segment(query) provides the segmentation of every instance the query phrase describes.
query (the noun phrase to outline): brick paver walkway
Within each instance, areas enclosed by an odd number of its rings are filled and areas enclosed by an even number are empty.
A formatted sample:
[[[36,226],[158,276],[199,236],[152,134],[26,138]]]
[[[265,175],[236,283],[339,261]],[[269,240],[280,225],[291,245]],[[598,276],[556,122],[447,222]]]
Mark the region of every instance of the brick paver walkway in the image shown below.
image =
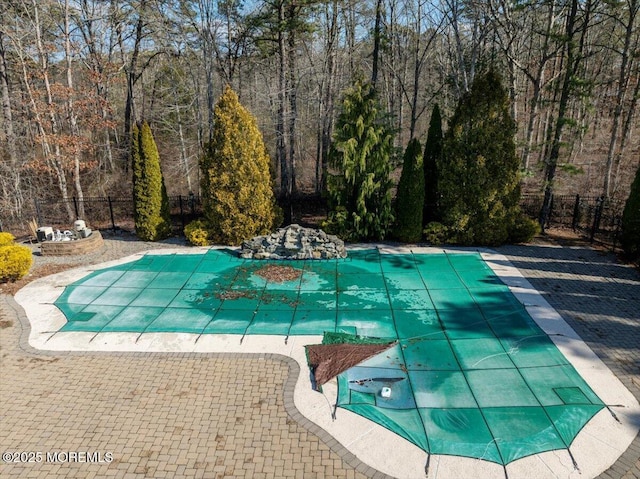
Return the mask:
[[[18,348],[19,323],[8,327],[15,301],[5,296],[0,301],[4,328],[0,331],[0,451],[19,451],[112,453],[114,459],[110,464],[62,463],[42,463],[0,465],[0,478],[82,478],[105,477],[128,478],[230,478],[240,477],[263,478],[329,478],[364,478],[357,468],[371,475],[375,472],[343,452],[343,457],[286,413],[285,402],[292,403],[291,394],[282,394],[285,389],[292,391],[299,369],[294,361],[269,356],[169,354],[97,353],[33,354]]]
[[[0,465],[0,477],[40,478],[75,477],[161,478],[166,477],[273,477],[377,477],[376,472],[364,465],[319,429],[301,417],[292,406],[292,389],[299,370],[293,361],[272,356],[105,353],[64,353],[44,354],[31,350],[27,344],[20,316],[24,314],[11,297],[0,295],[0,451],[113,453],[113,462],[100,464],[60,462]],[[635,395],[640,398],[640,275],[634,270],[618,265],[613,258],[586,248],[556,248],[534,245],[504,247],[500,249],[582,336]],[[640,478],[640,438],[636,439],[630,448],[610,470],[603,474],[602,478]],[[116,241],[98,259],[103,261],[118,254]]]

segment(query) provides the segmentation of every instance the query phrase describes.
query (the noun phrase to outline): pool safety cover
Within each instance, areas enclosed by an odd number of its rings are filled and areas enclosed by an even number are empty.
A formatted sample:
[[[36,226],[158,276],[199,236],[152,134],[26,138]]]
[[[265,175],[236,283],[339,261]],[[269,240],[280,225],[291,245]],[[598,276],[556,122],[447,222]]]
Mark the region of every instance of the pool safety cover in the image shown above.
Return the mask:
[[[545,451],[568,448],[583,426],[605,406],[487,264],[475,253],[381,254],[376,250],[350,251],[348,259],[268,262],[286,268],[284,276],[265,274],[265,261],[240,259],[231,251],[210,250],[205,254],[148,254],[136,261],[100,270],[66,287],[55,304],[68,319],[61,331],[113,332],[184,332],[198,334],[220,334],[317,335],[329,332],[397,342],[389,349],[338,375],[338,406],[369,418],[431,453],[472,457],[505,465],[520,458]]]

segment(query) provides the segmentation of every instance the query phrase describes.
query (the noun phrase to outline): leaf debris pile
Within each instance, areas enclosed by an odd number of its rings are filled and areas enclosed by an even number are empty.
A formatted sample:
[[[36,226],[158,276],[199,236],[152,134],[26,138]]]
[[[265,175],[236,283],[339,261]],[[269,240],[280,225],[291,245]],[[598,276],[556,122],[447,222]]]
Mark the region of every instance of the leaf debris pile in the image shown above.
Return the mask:
[[[271,282],[281,283],[294,280],[300,278],[302,274],[302,270],[290,266],[276,265],[270,264],[272,265],[267,265],[255,271],[255,274]]]

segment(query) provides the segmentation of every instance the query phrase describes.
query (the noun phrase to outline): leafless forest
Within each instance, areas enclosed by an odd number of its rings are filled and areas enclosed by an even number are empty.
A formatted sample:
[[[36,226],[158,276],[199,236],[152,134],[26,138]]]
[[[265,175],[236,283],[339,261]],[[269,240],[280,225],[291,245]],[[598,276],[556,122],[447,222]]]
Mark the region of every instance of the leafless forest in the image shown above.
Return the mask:
[[[184,195],[199,188],[198,156],[213,130],[213,105],[226,84],[230,84],[257,119],[272,157],[274,184],[279,193],[320,192],[335,119],[343,92],[357,74],[373,81],[397,131],[396,145],[401,150],[413,136],[424,142],[432,106],[438,102],[446,120],[478,71],[492,67],[500,72],[512,98],[512,113],[518,124],[517,140],[522,162],[524,192],[578,193],[625,200],[640,157],[637,106],[640,90],[639,0],[254,0],[19,0],[0,1],[0,85],[2,104],[0,139],[0,219],[7,225],[24,220],[35,199],[131,195],[128,143],[133,123],[144,119],[152,125],[170,195]]]

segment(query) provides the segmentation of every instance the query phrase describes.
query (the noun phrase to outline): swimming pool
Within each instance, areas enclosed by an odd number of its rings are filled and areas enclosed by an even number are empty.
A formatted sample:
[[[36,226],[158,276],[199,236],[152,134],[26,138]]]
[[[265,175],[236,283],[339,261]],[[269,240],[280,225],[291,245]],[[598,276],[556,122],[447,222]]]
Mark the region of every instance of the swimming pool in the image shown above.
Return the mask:
[[[259,335],[299,336],[337,332],[397,342],[392,348],[342,373],[338,378],[338,406],[375,421],[430,453],[478,458],[504,465],[523,457],[545,451],[569,448],[577,433],[605,405],[478,253],[382,254],[376,249],[351,251],[345,260],[269,261],[288,273],[275,279],[265,273],[265,261],[239,259],[233,251],[211,250],[201,254],[177,255],[148,254],[138,260],[95,271],[67,286],[55,303],[68,320],[59,331],[102,334],[112,332],[144,333],[175,332],[199,335],[233,334],[241,337]],[[387,387],[387,398],[380,393]]]

